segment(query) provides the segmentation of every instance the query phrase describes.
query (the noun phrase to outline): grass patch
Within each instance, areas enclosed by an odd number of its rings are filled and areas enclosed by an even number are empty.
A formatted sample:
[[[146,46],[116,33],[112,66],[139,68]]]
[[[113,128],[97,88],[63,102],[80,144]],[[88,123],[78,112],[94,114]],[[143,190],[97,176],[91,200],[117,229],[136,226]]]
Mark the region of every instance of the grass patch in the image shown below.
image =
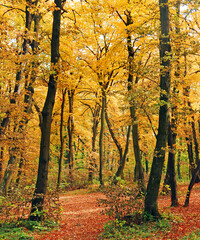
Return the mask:
[[[131,224],[129,227],[126,223],[126,221],[121,221],[117,219],[113,221],[110,221],[104,225],[104,231],[99,237],[100,240],[107,239],[120,240],[139,239],[146,238],[150,238],[154,239],[156,236],[160,236],[171,229],[172,221],[171,217],[166,216],[161,219],[157,221],[150,222],[145,222],[139,225],[135,224]]]
[[[35,239],[34,236],[34,234],[40,232],[44,232],[52,230],[52,229],[57,227],[58,225],[57,223],[48,221],[40,222],[23,220],[19,220],[19,221],[8,223],[3,223],[0,228],[0,239],[4,239],[9,240],[7,239],[18,240],[26,240],[24,239],[30,240]]]
[[[182,240],[190,240],[197,239],[195,240],[200,239],[200,230],[196,231],[194,231],[187,235],[179,239]]]

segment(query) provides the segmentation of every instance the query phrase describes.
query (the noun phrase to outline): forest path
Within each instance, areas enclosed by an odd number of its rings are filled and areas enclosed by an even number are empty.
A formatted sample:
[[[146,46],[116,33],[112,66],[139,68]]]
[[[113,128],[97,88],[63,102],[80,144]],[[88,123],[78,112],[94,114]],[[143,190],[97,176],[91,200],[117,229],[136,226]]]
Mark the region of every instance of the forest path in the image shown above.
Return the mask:
[[[55,230],[43,235],[39,235],[37,239],[46,240],[97,240],[99,234],[103,231],[103,227],[105,223],[109,220],[107,216],[101,214],[101,209],[97,204],[97,199],[103,198],[105,196],[101,193],[87,193],[89,194],[74,195],[70,196],[64,195],[61,196],[60,199],[62,207],[62,218],[60,226],[58,230]],[[174,220],[172,227],[169,232],[160,232],[160,237],[153,237],[148,239],[163,239],[161,240],[170,239],[177,240],[189,233],[196,230],[200,230],[200,183],[195,185],[192,191],[190,199],[190,204],[188,208],[183,207],[185,197],[187,190],[187,186],[178,186],[178,193],[180,206],[176,207],[170,207],[170,196],[159,196],[159,208],[160,212],[171,213],[175,216],[178,216]]]
[[[105,222],[108,221],[108,217],[101,214],[102,208],[98,207],[97,203],[97,199],[103,198],[103,193],[90,193],[88,194],[78,195],[66,196],[62,195],[60,198],[61,205],[63,210],[62,211],[62,218],[59,230],[54,231],[42,236],[38,239],[49,240],[96,240],[98,235],[102,232]]]

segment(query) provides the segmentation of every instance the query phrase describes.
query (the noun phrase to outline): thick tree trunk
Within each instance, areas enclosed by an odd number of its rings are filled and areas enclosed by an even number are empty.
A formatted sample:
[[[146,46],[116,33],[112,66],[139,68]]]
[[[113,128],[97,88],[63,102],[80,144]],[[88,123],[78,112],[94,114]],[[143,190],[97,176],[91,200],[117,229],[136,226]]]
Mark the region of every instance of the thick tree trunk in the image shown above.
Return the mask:
[[[60,150],[59,163],[58,161],[59,166],[58,173],[57,186],[57,190],[59,190],[60,186],[61,178],[62,168],[62,164],[64,148],[64,144],[63,129],[64,113],[64,109],[66,93],[67,90],[66,87],[62,93],[62,101],[61,108],[60,119],[61,117],[60,124]]]
[[[160,80],[160,86],[161,90],[160,97],[160,101],[165,104],[160,105],[159,114],[159,123],[157,139],[150,176],[147,188],[147,193],[145,199],[145,214],[150,215],[156,218],[160,217],[158,210],[158,196],[163,167],[165,158],[165,150],[167,141],[168,127],[169,122],[168,111],[169,106],[168,105],[169,101],[170,89],[171,76],[170,69],[170,61],[169,54],[171,53],[171,49],[169,35],[169,17],[168,0],[159,0],[160,14],[161,31],[160,42],[160,57],[161,61]]]
[[[38,172],[36,185],[32,201],[31,212],[29,218],[31,220],[39,221],[43,219],[44,198],[47,190],[48,172],[49,160],[50,138],[51,127],[52,115],[55,99],[57,86],[58,64],[60,54],[59,53],[60,28],[61,14],[62,0],[55,0],[56,7],[53,13],[53,25],[51,45],[51,70],[52,72],[49,78],[48,90],[46,99],[42,113],[43,120],[41,128],[41,136],[40,151]]]

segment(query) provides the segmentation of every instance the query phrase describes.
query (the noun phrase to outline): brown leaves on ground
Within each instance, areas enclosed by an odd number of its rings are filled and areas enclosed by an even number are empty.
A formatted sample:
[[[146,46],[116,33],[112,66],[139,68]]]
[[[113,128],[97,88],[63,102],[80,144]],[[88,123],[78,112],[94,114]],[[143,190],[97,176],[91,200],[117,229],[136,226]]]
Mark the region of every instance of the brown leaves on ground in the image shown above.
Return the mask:
[[[105,223],[109,220],[107,216],[101,214],[102,208],[99,208],[96,200],[103,197],[102,193],[91,193],[87,194],[70,196],[60,196],[61,204],[63,209],[62,214],[62,220],[59,229],[40,236],[38,239],[53,240],[96,240],[99,234],[103,231],[103,227]],[[187,186],[181,186],[178,188],[179,196],[179,201],[180,205],[177,207],[170,207],[170,196],[161,196],[159,199],[159,208],[161,212],[170,213],[170,212],[175,216],[177,216],[174,222],[173,222],[171,230],[169,232],[161,233],[160,239],[171,239],[176,240],[193,231],[200,229],[200,210],[199,206],[200,200],[200,184],[196,184],[193,189],[191,194],[190,203],[189,207],[183,207],[185,197],[187,190]]]

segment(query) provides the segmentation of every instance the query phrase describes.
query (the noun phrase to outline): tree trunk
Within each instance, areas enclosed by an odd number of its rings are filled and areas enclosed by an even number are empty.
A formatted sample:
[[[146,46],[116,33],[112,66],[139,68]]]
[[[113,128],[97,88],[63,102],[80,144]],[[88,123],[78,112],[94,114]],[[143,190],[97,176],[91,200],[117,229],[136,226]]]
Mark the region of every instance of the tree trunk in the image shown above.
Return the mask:
[[[134,177],[134,181],[138,181],[139,184],[142,189],[140,189],[144,192],[146,191],[144,177],[144,173],[141,161],[141,157],[139,145],[139,137],[137,120],[135,106],[135,102],[133,98],[131,97],[130,104],[129,102],[130,108],[130,112],[132,123],[132,135],[134,152],[136,164],[135,166]],[[129,96],[133,96],[132,95],[133,91],[133,67],[134,51],[132,42],[131,33],[128,31],[127,43],[128,55],[129,70],[128,77],[128,88]],[[130,12],[128,12],[127,17],[127,26],[131,25],[133,23]],[[136,77],[136,84],[138,80]]]
[[[75,91],[73,90],[68,90],[69,109],[68,126],[67,124],[68,134],[68,145],[69,151],[68,156],[69,172],[69,176],[71,187],[73,184],[73,167],[74,163],[73,148],[73,144],[74,126],[73,108],[74,100],[74,95]]]
[[[92,183],[93,181],[93,174],[95,166],[95,159],[94,155],[96,152],[96,144],[97,130],[99,122],[99,121],[100,106],[96,105],[93,113],[93,118],[92,135],[92,155],[89,165],[89,172],[88,179],[89,183]]]
[[[57,187],[58,192],[59,190],[61,180],[62,166],[63,155],[64,149],[64,144],[63,129],[63,125],[64,113],[64,109],[66,93],[67,90],[66,87],[62,93],[62,101],[61,108],[60,119],[61,117],[60,124],[60,150],[59,163],[58,161],[59,167],[58,172]]]
[[[123,171],[125,166],[126,158],[128,152],[129,140],[130,136],[131,126],[128,126],[127,134],[126,139],[126,143],[124,151],[124,153],[121,145],[115,136],[115,135],[112,129],[111,124],[108,117],[107,112],[107,108],[105,111],[105,117],[108,128],[112,138],[118,150],[120,158],[119,165],[118,169],[113,179],[112,184],[117,184],[117,177],[123,177]]]
[[[176,206],[178,205],[177,188],[176,178],[175,165],[175,151],[176,137],[176,133],[174,132],[172,132],[172,128],[169,123],[168,138],[168,145],[170,148],[168,161],[169,169],[170,169],[169,174],[169,183],[171,191],[171,206]]]
[[[53,26],[51,44],[51,72],[49,79],[48,90],[46,100],[43,109],[42,114],[43,120],[41,128],[41,134],[40,151],[38,172],[36,185],[32,201],[31,212],[29,218],[30,220],[39,221],[43,219],[44,198],[47,190],[48,172],[49,160],[50,138],[52,114],[55,100],[57,85],[58,67],[59,55],[60,57],[59,50],[60,31],[61,13],[61,9],[63,1],[59,0],[55,0],[56,7],[53,13]]]
[[[193,155],[193,148],[192,139],[187,137],[186,136],[187,145],[187,149],[189,161],[189,177],[192,177],[194,174],[195,169],[195,165]]]
[[[177,168],[178,178],[181,179],[182,179],[181,172],[181,165],[180,161],[181,157],[181,150],[178,150],[177,164]]]
[[[125,149],[123,155],[120,154],[120,164],[116,173],[114,177],[112,182],[113,184],[117,184],[117,178],[119,177],[123,178],[123,171],[125,166],[127,154],[128,152],[129,141],[131,129],[131,126],[128,126],[127,134],[126,138],[126,142]]]
[[[189,200],[191,192],[192,189],[196,181],[196,179],[198,176],[200,169],[200,162],[199,162],[195,170],[189,185],[188,188],[187,194],[186,197],[184,206],[186,207],[189,206]]]
[[[9,159],[7,167],[5,171],[4,176],[1,182],[0,187],[0,191],[5,197],[8,193],[8,189],[9,191],[10,184],[12,180],[14,172],[16,168],[15,165],[16,167],[16,156],[14,155],[16,150],[16,148],[11,148],[9,152]]]
[[[100,116],[101,122],[100,130],[99,141],[99,177],[100,185],[102,186],[104,185],[103,178],[103,140],[105,124],[105,114],[106,100],[106,96],[105,91],[106,90],[102,89],[102,100],[101,117]]]
[[[167,141],[168,127],[168,110],[169,106],[168,105],[169,101],[170,89],[171,75],[170,70],[170,61],[169,54],[171,53],[171,49],[169,35],[169,17],[168,0],[159,0],[160,14],[161,31],[160,42],[160,59],[161,63],[160,78],[160,87],[161,91],[160,96],[160,100],[163,104],[160,106],[159,113],[159,123],[157,139],[150,175],[148,184],[147,189],[147,193],[145,199],[145,214],[150,215],[156,218],[160,217],[158,210],[158,196],[163,167],[165,158],[165,150]]]
[[[3,178],[3,169],[4,155],[4,149],[2,146],[0,149],[0,184]]]
[[[19,168],[17,176],[15,185],[16,187],[16,189],[19,185],[20,179],[21,179],[23,164],[24,166],[24,158],[21,156],[19,163]]]
[[[165,177],[163,186],[161,194],[164,195],[169,194],[170,190],[169,192],[170,188],[169,190],[170,182],[170,170],[171,172],[170,167],[170,158],[168,154],[168,156],[167,169]]]
[[[199,159],[199,149],[197,137],[196,133],[195,124],[194,117],[192,117],[193,120],[191,124],[192,126],[192,130],[194,143],[195,151],[195,163],[197,166],[200,160]],[[199,175],[198,175],[195,180],[196,183],[200,182],[200,180]]]

